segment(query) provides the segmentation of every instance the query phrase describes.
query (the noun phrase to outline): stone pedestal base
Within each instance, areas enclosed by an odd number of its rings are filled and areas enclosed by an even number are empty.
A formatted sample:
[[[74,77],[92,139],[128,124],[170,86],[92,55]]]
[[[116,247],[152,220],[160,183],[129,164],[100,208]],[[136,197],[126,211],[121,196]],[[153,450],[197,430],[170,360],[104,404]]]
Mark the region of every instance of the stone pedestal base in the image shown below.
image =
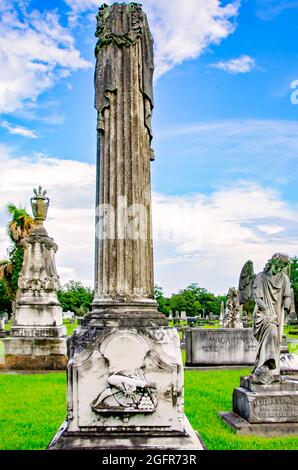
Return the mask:
[[[294,380],[282,379],[278,382],[267,385],[254,384],[251,377],[241,377],[240,387],[235,389],[233,393],[233,413],[221,413],[222,418],[241,434],[254,434],[267,436],[271,435],[294,434],[298,432],[298,382]]]
[[[108,432],[67,432],[67,420],[63,424],[49,445],[47,450],[117,450],[121,449],[132,450],[150,450],[154,449],[161,450],[205,450],[198,436],[192,428],[185,416],[185,432],[168,432],[163,431],[159,432],[150,431],[136,432],[126,431],[122,433],[110,431]]]
[[[3,340],[4,348],[4,368],[14,370],[61,370],[66,369],[67,363],[67,355],[66,336],[59,338],[57,333],[57,337],[8,337]]]
[[[236,434],[241,435],[252,435],[266,437],[283,437],[287,435],[298,435],[298,423],[266,423],[252,424],[247,421],[236,414],[232,412],[224,412],[219,414],[224,421],[235,430]]]
[[[245,419],[250,423],[291,422],[298,422],[298,383],[294,381],[285,381],[274,383],[270,385],[262,385],[254,384],[250,377],[241,377],[240,387],[235,389],[233,393],[233,412]]]
[[[50,445],[50,449],[177,449],[186,449],[197,450],[202,449],[202,445],[186,419],[184,414],[183,375],[183,368],[177,331],[164,326],[140,327],[99,327],[87,326],[75,331],[70,344],[70,360],[68,366],[68,412],[67,421]]]

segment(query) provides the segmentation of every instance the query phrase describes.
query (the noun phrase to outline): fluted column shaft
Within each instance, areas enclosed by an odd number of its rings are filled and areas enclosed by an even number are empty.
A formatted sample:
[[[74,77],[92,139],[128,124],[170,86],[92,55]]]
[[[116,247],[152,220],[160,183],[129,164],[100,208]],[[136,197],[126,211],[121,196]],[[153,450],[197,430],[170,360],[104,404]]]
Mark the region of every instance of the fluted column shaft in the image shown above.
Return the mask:
[[[95,75],[95,87],[96,91],[95,104],[98,114],[97,180],[96,249],[95,272],[95,298],[93,307],[135,303],[147,305],[153,302],[153,266],[151,212],[151,191],[150,162],[152,158],[150,117],[153,106],[152,89],[153,56],[152,51],[152,39],[147,22],[146,17],[138,5],[115,4],[111,7],[102,7],[98,16],[99,42],[97,48],[97,61]]]

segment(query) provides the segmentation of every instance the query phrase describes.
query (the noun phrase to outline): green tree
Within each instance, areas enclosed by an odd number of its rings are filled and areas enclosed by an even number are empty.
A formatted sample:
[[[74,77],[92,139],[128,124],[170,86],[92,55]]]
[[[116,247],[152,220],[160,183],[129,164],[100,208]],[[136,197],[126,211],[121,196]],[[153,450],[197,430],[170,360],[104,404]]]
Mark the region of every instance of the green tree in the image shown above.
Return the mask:
[[[295,304],[296,312],[298,311],[298,257],[293,257],[291,260],[291,267],[290,278],[292,287],[294,291]]]
[[[0,317],[5,312],[7,312],[10,316],[12,312],[12,305],[11,300],[7,292],[6,286],[4,280],[2,279],[0,279]]]
[[[18,286],[18,279],[21,268],[22,269],[24,249],[19,242],[29,236],[32,226],[34,222],[31,216],[27,213],[25,208],[17,208],[13,203],[8,203],[7,210],[10,216],[10,219],[8,223],[7,230],[11,242],[11,246],[8,250],[8,260],[0,261],[0,278],[5,287],[5,292],[11,302],[15,300],[16,293]]]
[[[173,294],[170,299],[170,307],[173,313],[181,313],[181,311],[184,311],[185,305],[184,300],[185,300],[183,296],[179,294]]]
[[[164,296],[163,289],[159,286],[155,285],[154,288],[154,297],[158,304],[158,310],[167,316],[169,315],[171,309],[170,304],[170,299]]]
[[[70,281],[64,285],[62,289],[58,291],[58,298],[62,307],[63,311],[70,311],[74,312],[78,316],[82,316],[86,314],[90,309],[91,304],[93,300],[94,295],[93,291],[89,288],[83,286],[81,282],[75,281]]]
[[[226,303],[226,296],[216,296],[208,291],[204,288],[199,287],[196,283],[191,283],[187,288],[180,290],[178,294],[173,294],[170,300],[170,305],[173,312],[178,312],[185,311],[187,316],[191,317],[196,316],[203,313],[206,315],[212,312],[219,317],[220,314],[221,302],[223,299]]]

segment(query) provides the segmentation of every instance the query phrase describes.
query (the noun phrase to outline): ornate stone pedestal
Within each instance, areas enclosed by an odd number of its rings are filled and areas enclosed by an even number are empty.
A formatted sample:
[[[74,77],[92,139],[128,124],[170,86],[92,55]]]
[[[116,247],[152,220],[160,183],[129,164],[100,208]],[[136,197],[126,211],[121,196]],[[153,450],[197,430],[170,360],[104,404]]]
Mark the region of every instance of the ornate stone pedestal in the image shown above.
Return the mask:
[[[56,271],[55,258],[55,253],[58,247],[48,235],[42,223],[46,218],[49,201],[45,196],[46,192],[40,188],[35,191],[35,197],[31,199],[34,216],[34,224],[29,237],[22,241],[24,248],[24,258],[22,270],[19,277],[14,323],[9,336],[4,340],[5,368],[19,370],[26,369],[30,370],[43,369],[52,370],[65,369],[67,364],[66,329],[63,325],[62,316],[62,310],[57,298],[57,291],[59,287],[59,278]]]
[[[184,415],[183,380],[183,372],[178,333],[171,328],[158,327],[82,328],[71,339],[71,356],[68,368],[68,416],[66,422],[50,444],[49,449],[117,449],[121,448],[146,449],[187,449],[191,450],[203,448]]]
[[[254,384],[251,377],[241,377],[240,382],[240,387],[235,389],[233,393],[233,413],[221,413],[222,418],[236,430],[239,434],[252,434],[268,436],[273,436],[298,433],[298,381],[286,379],[281,379],[281,381],[268,385]]]

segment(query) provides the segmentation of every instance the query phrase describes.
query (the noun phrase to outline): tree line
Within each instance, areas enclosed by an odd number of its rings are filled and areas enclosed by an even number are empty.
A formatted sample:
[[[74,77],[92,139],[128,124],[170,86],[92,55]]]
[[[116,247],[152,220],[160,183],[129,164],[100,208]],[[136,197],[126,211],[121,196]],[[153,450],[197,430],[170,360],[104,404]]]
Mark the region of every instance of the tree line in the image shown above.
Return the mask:
[[[22,269],[24,249],[20,242],[29,235],[33,222],[32,217],[28,214],[24,208],[18,208],[13,204],[8,204],[7,208],[10,218],[8,223],[7,230],[10,242],[10,246],[7,252],[8,256],[7,259],[0,261],[0,314],[7,312],[9,316],[11,315],[17,292],[19,274]],[[227,299],[225,295],[216,296],[194,282],[187,287],[169,296],[165,296],[162,287],[156,285],[153,292],[158,305],[158,309],[167,316],[171,313],[175,315],[185,311],[188,317],[200,316],[205,317],[212,313],[219,317],[222,301],[225,305]],[[72,311],[78,316],[82,316],[89,311],[93,299],[94,293],[91,288],[83,286],[81,282],[75,281],[70,281],[61,288],[58,292],[58,298],[61,304],[63,311]],[[296,312],[298,307],[298,257],[291,258],[291,272],[290,276],[295,298]]]

